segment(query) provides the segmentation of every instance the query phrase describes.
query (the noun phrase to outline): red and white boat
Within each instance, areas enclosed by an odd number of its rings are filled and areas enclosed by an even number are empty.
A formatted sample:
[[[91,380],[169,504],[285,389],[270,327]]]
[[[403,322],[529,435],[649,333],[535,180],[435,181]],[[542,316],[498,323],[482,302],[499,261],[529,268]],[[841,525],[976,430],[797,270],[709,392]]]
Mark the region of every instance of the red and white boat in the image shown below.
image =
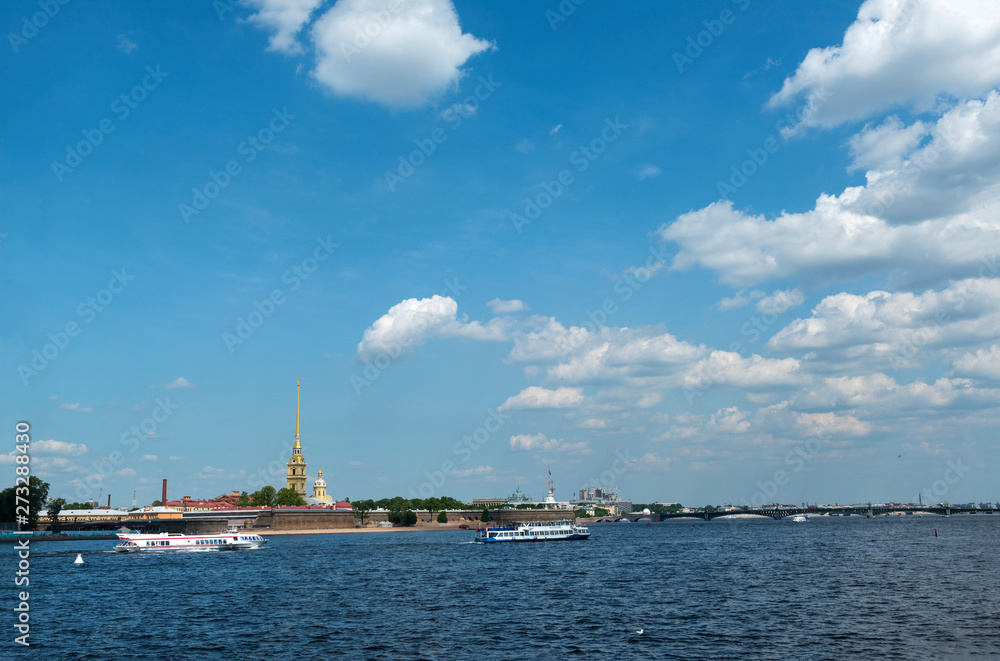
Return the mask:
[[[260,547],[268,542],[265,538],[257,534],[230,528],[227,532],[218,534],[190,535],[179,533],[138,533],[134,532],[118,533],[120,541],[113,549],[117,552],[127,553],[134,552],[192,550],[206,551],[251,549]]]

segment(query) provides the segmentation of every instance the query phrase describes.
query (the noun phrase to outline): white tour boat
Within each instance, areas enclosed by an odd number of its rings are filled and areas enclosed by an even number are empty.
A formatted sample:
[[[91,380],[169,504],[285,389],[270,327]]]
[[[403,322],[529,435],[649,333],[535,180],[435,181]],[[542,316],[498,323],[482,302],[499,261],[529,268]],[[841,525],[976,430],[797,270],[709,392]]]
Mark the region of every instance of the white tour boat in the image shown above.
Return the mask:
[[[267,543],[265,538],[255,533],[243,532],[235,528],[230,528],[227,532],[218,534],[190,535],[171,532],[151,533],[121,532],[117,534],[121,541],[114,547],[115,552],[134,552],[189,550],[213,551],[218,550],[235,550],[257,548]]]
[[[590,532],[587,527],[568,520],[556,521],[514,522],[506,526],[478,528],[474,540],[478,543],[551,541],[568,540],[583,540],[589,538]]]

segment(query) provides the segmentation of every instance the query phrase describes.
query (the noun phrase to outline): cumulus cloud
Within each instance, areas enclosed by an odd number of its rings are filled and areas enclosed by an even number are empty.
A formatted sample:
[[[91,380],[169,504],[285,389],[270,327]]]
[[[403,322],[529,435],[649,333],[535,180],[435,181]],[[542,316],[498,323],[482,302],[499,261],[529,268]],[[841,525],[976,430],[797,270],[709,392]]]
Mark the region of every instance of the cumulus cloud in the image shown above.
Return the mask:
[[[529,386],[516,395],[509,398],[498,408],[502,411],[511,410],[540,409],[554,409],[575,408],[580,406],[584,400],[582,388],[562,387],[552,390],[537,386]]]
[[[748,305],[752,302],[765,296],[765,292],[758,290],[754,290],[744,294],[745,289],[741,289],[732,297],[720,299],[715,306],[721,311],[727,311],[744,307]]]
[[[261,28],[274,32],[269,41],[269,49],[289,54],[297,54],[302,52],[302,45],[295,39],[315,9],[321,4],[323,0],[243,0],[244,4],[258,10],[247,19]]]
[[[636,179],[639,181],[643,181],[656,178],[662,173],[658,166],[651,164],[644,164],[639,166],[635,173]]]
[[[137,49],[137,44],[123,34],[118,34],[118,49],[127,54],[130,54]]]
[[[954,362],[954,373],[961,375],[996,380],[1000,380],[1000,345],[994,344],[988,347],[978,349],[974,353],[970,352],[963,355]]]
[[[315,22],[311,33],[317,49],[317,64],[313,74],[318,81],[338,94],[370,100],[391,107],[414,107],[423,105],[455,83],[463,74],[462,68],[469,58],[492,47],[491,43],[462,32],[456,10],[450,0],[409,0],[391,3],[387,0],[340,0]]]
[[[793,75],[785,80],[781,89],[767,102],[770,107],[788,104],[805,95],[820,92],[826,100],[803,118],[803,126],[833,126],[900,106],[912,106],[918,110],[930,109],[940,95],[967,98],[984,94],[1000,83],[1000,14],[991,0],[867,0],[859,9],[857,20],[848,28],[840,45],[810,50]]]
[[[194,385],[189,382],[186,378],[182,377],[177,377],[176,379],[168,383],[158,386],[165,389],[189,389],[194,388]]]
[[[494,469],[490,466],[478,466],[465,469],[457,470],[452,473],[453,476],[457,478],[479,476],[488,476],[494,474]]]
[[[151,454],[145,454],[141,456],[141,461],[145,461],[149,462],[158,460],[158,456]]]
[[[36,440],[31,443],[31,449],[32,453],[80,456],[88,451],[87,445],[81,443],[79,444],[55,440]]]
[[[501,321],[495,320],[484,325],[476,321],[459,320],[457,316],[457,302],[452,298],[435,295],[430,298],[420,299],[407,299],[391,307],[388,312],[373,323],[364,333],[358,348],[358,357],[365,359],[384,354],[394,358],[411,354],[414,347],[420,345],[429,337],[455,337],[483,341],[502,341],[508,337]]]
[[[663,457],[655,453],[645,453],[629,466],[641,470],[648,470],[668,473],[671,461],[670,457]]]
[[[510,437],[510,449],[515,450],[546,452],[574,452],[587,454],[591,452],[586,442],[570,443],[564,441],[560,439],[549,439],[543,433],[531,435],[514,435]]]
[[[81,407],[80,403],[70,402],[62,402],[60,405],[60,409],[79,412],[83,412],[87,413],[92,412],[92,408],[88,407]]]
[[[768,342],[767,347],[778,353],[796,353],[806,351],[832,352],[832,358],[880,357],[895,366],[908,366],[907,362],[929,348],[967,345],[993,339],[997,336],[1000,325],[1000,279],[969,279],[956,282],[941,290],[928,290],[921,293],[873,291],[863,295],[840,293],[826,297],[813,309],[810,317],[795,320],[775,334]]]
[[[517,299],[507,300],[502,300],[498,298],[495,298],[487,304],[495,314],[503,314],[524,311],[529,309],[522,301]]]

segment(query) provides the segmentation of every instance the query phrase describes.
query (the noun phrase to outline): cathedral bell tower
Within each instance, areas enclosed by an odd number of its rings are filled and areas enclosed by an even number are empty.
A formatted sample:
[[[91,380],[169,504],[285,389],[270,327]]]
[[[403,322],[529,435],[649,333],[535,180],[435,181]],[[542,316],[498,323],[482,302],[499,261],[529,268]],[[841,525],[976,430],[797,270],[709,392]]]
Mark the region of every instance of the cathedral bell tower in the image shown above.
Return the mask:
[[[301,453],[300,432],[300,418],[299,414],[300,404],[300,386],[301,378],[297,383],[296,417],[295,432],[295,437],[292,454],[288,462],[288,474],[286,483],[286,487],[295,490],[300,496],[305,497],[306,493],[305,485],[306,481],[306,463]]]

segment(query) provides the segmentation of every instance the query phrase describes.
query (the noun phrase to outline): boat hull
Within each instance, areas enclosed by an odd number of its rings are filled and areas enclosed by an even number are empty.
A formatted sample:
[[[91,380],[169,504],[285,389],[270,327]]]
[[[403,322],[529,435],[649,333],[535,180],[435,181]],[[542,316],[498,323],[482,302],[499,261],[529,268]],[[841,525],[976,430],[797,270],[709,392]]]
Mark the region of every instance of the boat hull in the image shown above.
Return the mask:
[[[479,528],[473,541],[479,543],[488,544],[514,542],[575,541],[584,540],[590,538],[590,531],[584,526],[579,526],[569,521],[558,521],[554,522],[515,522],[508,526]]]
[[[114,547],[114,551],[121,553],[168,552],[175,551],[226,551],[259,548],[268,542],[260,535],[250,533],[228,532],[216,535],[188,535],[173,533],[146,534],[142,533],[123,533],[118,535],[120,542]]]

